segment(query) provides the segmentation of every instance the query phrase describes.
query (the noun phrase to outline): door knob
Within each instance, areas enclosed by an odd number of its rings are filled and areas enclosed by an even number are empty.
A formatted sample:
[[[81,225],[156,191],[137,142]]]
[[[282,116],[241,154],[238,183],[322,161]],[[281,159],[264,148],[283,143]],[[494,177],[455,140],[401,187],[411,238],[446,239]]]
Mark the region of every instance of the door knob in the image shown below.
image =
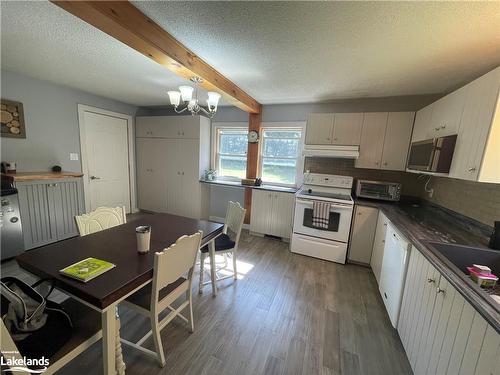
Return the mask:
[[[100,179],[100,177],[94,176],[90,176],[90,179],[93,180]]]
[[[477,169],[474,167],[470,168],[469,167],[468,171],[471,172],[475,171]]]
[[[427,280],[428,283],[435,283],[435,279],[429,278]]]
[[[436,290],[436,292],[437,294],[442,293],[444,294],[445,292],[445,290],[440,288],[441,287],[437,287]]]

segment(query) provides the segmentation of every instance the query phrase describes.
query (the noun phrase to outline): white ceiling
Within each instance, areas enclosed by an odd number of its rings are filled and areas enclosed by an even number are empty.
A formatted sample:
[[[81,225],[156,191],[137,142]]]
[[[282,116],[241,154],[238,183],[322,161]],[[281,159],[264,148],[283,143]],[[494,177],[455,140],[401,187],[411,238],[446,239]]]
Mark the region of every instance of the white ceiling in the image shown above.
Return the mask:
[[[263,104],[326,101],[330,99],[425,94],[446,92],[500,64],[500,2],[227,2],[156,2],[133,2],[140,9],[202,58]],[[67,85],[137,105],[165,105],[165,91],[179,85],[183,80],[136,52],[53,5],[45,2],[37,3],[2,2],[2,68]]]

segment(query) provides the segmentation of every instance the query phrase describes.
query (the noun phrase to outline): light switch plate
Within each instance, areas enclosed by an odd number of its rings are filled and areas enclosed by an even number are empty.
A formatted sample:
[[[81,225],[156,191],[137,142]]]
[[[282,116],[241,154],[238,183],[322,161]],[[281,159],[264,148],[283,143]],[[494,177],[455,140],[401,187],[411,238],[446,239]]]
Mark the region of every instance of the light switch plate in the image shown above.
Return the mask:
[[[77,161],[79,160],[79,156],[78,153],[70,153],[69,156],[70,156],[70,160],[73,161]]]

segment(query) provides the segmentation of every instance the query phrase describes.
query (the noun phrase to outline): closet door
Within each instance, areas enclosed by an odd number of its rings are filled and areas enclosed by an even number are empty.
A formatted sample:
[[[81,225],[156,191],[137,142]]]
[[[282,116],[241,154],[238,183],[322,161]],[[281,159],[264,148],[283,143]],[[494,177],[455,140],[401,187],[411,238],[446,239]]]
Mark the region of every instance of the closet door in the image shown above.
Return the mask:
[[[155,212],[165,212],[165,185],[166,181],[165,174],[166,155],[165,154],[165,140],[150,138],[137,138],[136,142],[137,152],[137,174],[138,196],[138,207],[143,210]]]
[[[358,160],[356,158],[355,167],[360,168],[380,169],[380,166],[382,157],[385,133],[388,115],[388,112],[374,112],[370,113],[364,113],[363,123],[361,135],[360,148],[360,154]]]
[[[179,151],[178,155],[179,157],[180,182],[178,194],[182,203],[181,207],[178,208],[178,211],[181,215],[193,218],[199,218],[200,216],[201,203],[200,198],[201,190],[199,179],[200,179],[199,170],[199,141],[195,139],[184,139],[178,143]]]

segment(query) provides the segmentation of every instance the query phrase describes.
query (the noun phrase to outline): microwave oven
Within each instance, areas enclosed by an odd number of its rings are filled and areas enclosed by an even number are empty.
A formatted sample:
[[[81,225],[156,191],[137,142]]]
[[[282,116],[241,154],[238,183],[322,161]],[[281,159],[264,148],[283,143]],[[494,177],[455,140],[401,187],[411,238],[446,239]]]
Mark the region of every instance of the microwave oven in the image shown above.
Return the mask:
[[[457,134],[430,139],[411,143],[407,165],[407,169],[412,170],[439,173],[449,173],[451,165],[457,137]]]
[[[388,182],[378,181],[358,180],[356,188],[356,196],[363,198],[383,200],[390,201],[400,201],[401,189],[402,185],[399,183]]]

